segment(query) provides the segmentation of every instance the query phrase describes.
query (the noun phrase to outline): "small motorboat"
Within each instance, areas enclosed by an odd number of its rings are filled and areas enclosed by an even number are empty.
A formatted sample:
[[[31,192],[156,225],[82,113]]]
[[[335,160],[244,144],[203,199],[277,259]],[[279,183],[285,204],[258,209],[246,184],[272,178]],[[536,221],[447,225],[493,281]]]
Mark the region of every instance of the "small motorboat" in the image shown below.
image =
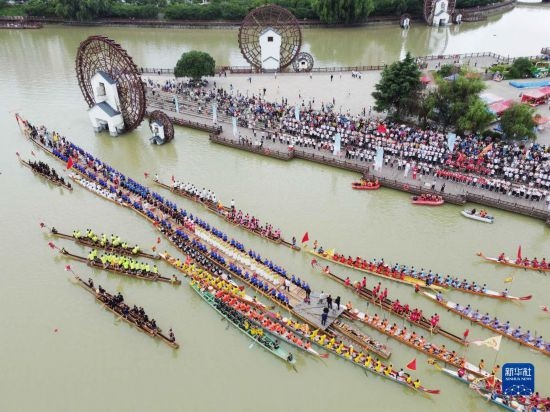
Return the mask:
[[[437,206],[445,204],[443,198],[439,196],[425,195],[421,195],[419,196],[413,196],[411,199],[411,203],[417,205]]]
[[[378,180],[372,181],[359,180],[361,181],[356,181],[351,184],[353,189],[356,190],[376,190],[380,188],[380,182],[379,184]]]
[[[478,212],[477,214],[475,209],[470,209],[472,210],[465,210],[461,211],[461,214],[467,218],[487,223],[493,223],[494,221],[494,217],[488,214],[481,216]]]

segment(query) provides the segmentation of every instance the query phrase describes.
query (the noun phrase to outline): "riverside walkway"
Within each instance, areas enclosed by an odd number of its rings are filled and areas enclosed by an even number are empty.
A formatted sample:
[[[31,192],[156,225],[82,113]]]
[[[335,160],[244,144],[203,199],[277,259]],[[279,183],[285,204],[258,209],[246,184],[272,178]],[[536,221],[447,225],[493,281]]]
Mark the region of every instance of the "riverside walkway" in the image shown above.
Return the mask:
[[[379,170],[374,170],[373,163],[356,159],[345,159],[345,152],[338,155],[308,147],[294,147],[267,139],[267,134],[276,130],[256,129],[238,127],[238,134],[234,136],[230,117],[222,113],[218,113],[218,122],[215,126],[212,121],[210,104],[204,104],[186,99],[179,95],[179,112],[176,112],[173,94],[158,92],[153,95],[149,89],[147,98],[149,111],[157,109],[163,111],[171,117],[175,124],[192,127],[207,132],[211,142],[281,160],[287,161],[297,158],[356,172],[366,177],[377,178],[383,186],[413,194],[428,193],[435,193],[442,196],[447,203],[462,205],[471,202],[520,214],[543,220],[550,226],[550,210],[544,199],[537,202],[515,197],[433,176],[418,174],[414,178],[412,173],[405,174],[403,170],[398,170],[392,159]]]

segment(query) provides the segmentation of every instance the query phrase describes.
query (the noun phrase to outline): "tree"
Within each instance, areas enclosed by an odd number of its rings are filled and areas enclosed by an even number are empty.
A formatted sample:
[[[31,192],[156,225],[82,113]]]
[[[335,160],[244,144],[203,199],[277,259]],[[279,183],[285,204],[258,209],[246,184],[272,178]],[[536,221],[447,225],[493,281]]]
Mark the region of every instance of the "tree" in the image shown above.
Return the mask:
[[[471,120],[475,117],[475,113],[471,111],[469,120],[463,117],[468,113],[471,106],[480,107],[476,100],[479,100],[478,94],[485,88],[485,85],[480,79],[463,76],[459,76],[454,80],[448,81],[441,78],[438,82],[438,87],[436,95],[436,109],[433,111],[435,120],[442,125],[445,130],[451,125],[459,129],[459,131],[464,130],[461,126],[472,124]]]
[[[72,19],[81,21],[94,19],[108,14],[111,4],[110,0],[52,0],[55,7],[56,14],[61,17],[68,19]]]
[[[395,62],[383,70],[380,82],[375,85],[375,90],[372,94],[375,100],[375,110],[380,111],[391,110],[395,111],[394,115],[397,118],[407,113],[411,113],[413,109],[417,104],[421,88],[420,76],[420,72],[415,61],[408,52],[404,60]]]
[[[319,16],[320,20],[324,23],[346,23],[346,24],[365,21],[367,16],[371,13],[374,8],[373,0],[312,0],[312,6]]]
[[[457,128],[462,131],[470,131],[476,133],[482,133],[495,119],[495,115],[489,111],[485,102],[478,97],[476,97],[471,104],[470,104],[466,113],[457,120]]]
[[[520,104],[514,104],[502,114],[500,121],[501,127],[504,134],[505,138],[512,140],[517,140],[526,138],[535,139],[536,137],[534,130],[536,125],[533,117],[534,113],[534,109],[527,105],[519,103]]]
[[[214,59],[207,53],[198,51],[191,51],[182,54],[181,58],[178,61],[174,70],[175,77],[190,77],[198,81],[203,76],[210,76],[214,75],[215,63]]]
[[[515,60],[511,66],[508,73],[508,77],[516,79],[519,78],[531,77],[531,72],[533,68],[533,63],[528,58],[524,57],[520,57]]]

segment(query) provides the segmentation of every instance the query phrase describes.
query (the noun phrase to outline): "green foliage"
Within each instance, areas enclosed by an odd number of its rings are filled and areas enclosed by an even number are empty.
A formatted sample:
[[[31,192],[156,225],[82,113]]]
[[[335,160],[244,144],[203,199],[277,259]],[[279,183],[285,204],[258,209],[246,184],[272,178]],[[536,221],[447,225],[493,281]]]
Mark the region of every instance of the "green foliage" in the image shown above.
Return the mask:
[[[422,15],[423,11],[423,0],[376,0],[374,3],[374,9],[371,15],[376,16],[392,16],[399,17],[402,13],[407,13],[418,16]]]
[[[380,82],[375,85],[375,90],[372,94],[375,100],[375,110],[380,111],[394,111],[395,117],[399,118],[401,115],[413,112],[418,103],[418,99],[421,88],[420,73],[415,61],[408,52],[404,60],[392,63],[389,67],[385,68],[382,73]]]
[[[508,73],[508,78],[523,78],[532,76],[532,70],[534,67],[532,61],[525,57],[522,57],[515,59],[511,66]]]
[[[109,17],[122,18],[136,18],[145,19],[156,18],[158,14],[159,10],[156,5],[148,4],[139,5],[141,4],[134,4],[114,3],[111,7],[107,14]]]
[[[175,77],[190,77],[198,81],[203,76],[210,76],[214,75],[215,63],[214,59],[207,53],[198,51],[191,51],[182,54],[181,58],[178,61],[174,70]]]
[[[446,64],[441,66],[439,70],[438,69],[437,74],[443,78],[458,73],[459,70],[455,65],[451,64]]]
[[[0,0],[0,16],[21,16],[25,15],[25,7],[22,5],[10,5],[4,4],[4,2]]]
[[[500,121],[503,132],[506,139],[515,140],[520,140],[526,138],[531,139],[535,139],[536,137],[534,130],[536,125],[533,119],[534,109],[527,105],[519,103],[520,104],[514,104],[501,115]]]
[[[469,8],[476,7],[480,7],[495,3],[499,2],[498,1],[492,0],[457,0],[456,5],[456,9]]]
[[[421,127],[424,128],[427,126],[429,116],[432,115],[437,103],[437,94],[433,91],[431,91],[426,94],[421,96],[415,109],[418,116],[418,121]]]
[[[478,123],[474,120],[477,116],[481,125],[482,116],[473,112],[469,113],[470,106],[476,106],[476,113],[480,107],[478,101],[479,99],[478,94],[485,89],[485,85],[479,78],[469,78],[464,76],[460,76],[454,81],[439,80],[436,96],[436,110],[434,110],[434,120],[441,124],[445,129],[450,126],[455,126],[460,131],[464,131],[464,126],[475,125]],[[467,114],[470,117],[466,118]]]
[[[345,23],[347,24],[365,21],[368,15],[373,11],[374,5],[373,0],[312,0],[313,9],[317,12],[321,21],[324,23]]]
[[[91,20],[107,15],[110,8],[110,0],[52,0],[52,3],[54,3],[56,14],[57,15],[66,19],[76,20],[80,21]]]
[[[37,16],[52,17],[56,15],[55,5],[53,1],[43,0],[31,0],[25,4],[24,8],[26,15],[31,16]]]
[[[457,129],[463,131],[470,131],[476,133],[482,133],[495,119],[495,115],[488,110],[486,103],[476,96],[473,101],[469,106],[465,114],[458,118],[457,123]]]

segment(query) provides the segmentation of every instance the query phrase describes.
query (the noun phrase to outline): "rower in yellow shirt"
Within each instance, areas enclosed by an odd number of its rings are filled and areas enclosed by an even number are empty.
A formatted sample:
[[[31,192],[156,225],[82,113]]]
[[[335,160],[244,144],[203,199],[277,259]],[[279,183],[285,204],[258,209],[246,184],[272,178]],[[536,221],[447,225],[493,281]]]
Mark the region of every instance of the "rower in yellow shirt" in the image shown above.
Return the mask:
[[[372,356],[369,354],[368,354],[366,359],[364,363],[364,366],[370,368],[372,364]]]

